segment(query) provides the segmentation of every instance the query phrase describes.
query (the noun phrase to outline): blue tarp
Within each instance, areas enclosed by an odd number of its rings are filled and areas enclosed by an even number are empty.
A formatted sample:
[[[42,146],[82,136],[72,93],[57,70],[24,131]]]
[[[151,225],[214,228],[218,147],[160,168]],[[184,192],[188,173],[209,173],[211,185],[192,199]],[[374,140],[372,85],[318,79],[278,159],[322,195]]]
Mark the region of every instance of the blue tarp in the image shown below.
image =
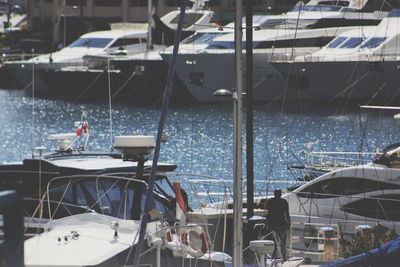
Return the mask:
[[[398,238],[390,241],[380,247],[364,253],[348,258],[323,265],[322,267],[359,267],[363,266],[374,267],[379,267],[383,266],[388,267],[396,267],[400,266],[400,236]]]

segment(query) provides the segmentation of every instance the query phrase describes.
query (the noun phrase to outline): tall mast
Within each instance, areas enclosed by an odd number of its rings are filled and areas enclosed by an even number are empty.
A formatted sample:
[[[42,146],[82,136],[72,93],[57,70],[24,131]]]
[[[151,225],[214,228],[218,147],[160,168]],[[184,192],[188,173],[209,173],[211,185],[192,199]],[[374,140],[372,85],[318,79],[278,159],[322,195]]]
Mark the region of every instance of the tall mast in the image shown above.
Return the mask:
[[[235,83],[236,91],[234,94],[234,143],[233,147],[234,151],[233,156],[234,195],[234,211],[233,209],[234,217],[234,238],[233,261],[233,266],[238,267],[242,267],[243,265],[242,255],[243,247],[243,235],[242,210],[243,208],[242,201],[242,125],[243,118],[242,117],[242,98],[243,94],[242,63],[242,0],[236,0],[235,13],[235,76],[236,78]]]
[[[254,138],[253,137],[253,19],[252,0],[246,0],[246,166],[247,188],[247,220],[254,216],[254,174],[253,153],[254,155],[253,142]]]
[[[153,5],[152,1],[154,0],[148,0],[148,24],[147,41],[147,49],[149,50],[153,48],[152,39],[152,15]]]

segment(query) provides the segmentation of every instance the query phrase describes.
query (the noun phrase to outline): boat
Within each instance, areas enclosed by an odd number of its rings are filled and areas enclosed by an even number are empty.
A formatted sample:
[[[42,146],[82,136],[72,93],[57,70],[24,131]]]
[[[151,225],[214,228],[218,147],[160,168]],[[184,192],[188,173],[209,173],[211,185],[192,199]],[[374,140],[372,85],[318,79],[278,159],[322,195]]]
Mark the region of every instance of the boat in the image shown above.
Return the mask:
[[[340,104],[344,106],[362,104],[388,105],[399,99],[398,88],[400,81],[397,74],[399,67],[399,54],[397,50],[397,43],[400,35],[397,26],[399,22],[400,10],[393,10],[376,26],[370,26],[346,32],[339,35],[327,45],[315,53],[294,58],[292,61],[284,62],[278,61],[270,63],[288,79],[288,86],[285,90],[287,99],[297,101]]]
[[[14,79],[18,82],[19,88],[26,89],[30,88],[32,83],[32,72],[34,67],[36,82],[35,89],[38,94],[47,94],[51,92],[42,79],[40,73],[48,73],[59,69],[73,66],[82,68],[84,65],[83,57],[87,55],[97,55],[113,53],[120,53],[122,49],[127,49],[138,52],[146,49],[147,30],[141,26],[122,24],[112,24],[110,30],[104,31],[98,31],[85,34],[66,47],[56,52],[33,57],[27,60],[21,60],[7,61],[3,63],[4,72],[8,73]]]
[[[110,151],[87,151],[86,146],[89,136],[89,128],[85,113],[81,122],[77,123],[77,132],[53,134],[49,135],[49,139],[57,142],[57,148],[53,151],[45,153],[45,148],[39,147],[33,152],[31,157],[26,158],[21,162],[16,162],[0,165],[0,188],[4,190],[15,189],[20,190],[23,197],[23,205],[26,231],[25,236],[30,237],[38,232],[43,225],[50,220],[49,209],[59,205],[59,195],[55,194],[55,198],[50,197],[47,203],[43,201],[45,195],[57,192],[57,190],[47,192],[49,184],[55,177],[74,177],[76,185],[87,190],[92,190],[84,184],[79,185],[82,178],[98,180],[101,175],[114,175],[121,177],[117,184],[122,184],[124,179],[139,179],[145,182],[149,175],[148,171],[152,163],[149,157],[154,147],[154,137],[148,136],[115,137],[120,142],[130,142],[132,152],[127,153],[118,150],[118,144]],[[176,169],[176,165],[172,164],[160,163],[157,167],[157,178],[158,194],[163,195],[163,205],[168,208],[174,192],[172,184],[168,179],[167,175]],[[57,218],[85,211],[91,202],[96,198],[92,196],[86,201],[90,201],[84,205],[77,198],[71,199],[60,207]],[[103,212],[105,209],[93,209],[98,212]],[[135,149],[137,155],[132,154]]]
[[[137,233],[140,225],[140,220],[126,220],[95,213],[88,213],[75,215],[52,221],[47,224],[43,233],[25,241],[24,245],[25,255],[25,266],[41,266],[45,265],[58,266],[125,266],[132,263],[132,256],[138,241]],[[194,253],[199,251],[181,242],[177,233],[185,231],[177,226],[170,226],[161,221],[156,220],[148,224],[148,234],[144,245],[146,249],[141,255],[140,264],[162,267],[163,266],[225,266],[225,262],[229,261],[229,256],[225,254],[216,252],[206,252],[194,257]],[[197,242],[196,234],[201,233],[198,226],[190,225],[186,228],[192,242]],[[177,231],[172,234],[172,230]]]
[[[104,95],[108,95],[108,80],[108,63],[113,56],[130,55],[145,53],[143,57],[147,58],[152,53],[164,47],[174,35],[176,24],[177,11],[175,10],[159,18],[153,15],[156,25],[155,30],[148,26],[154,24],[149,15],[149,23],[114,23],[110,25],[111,30],[86,33],[66,47],[53,53],[37,56],[27,60],[5,61],[2,70],[18,81],[19,89],[27,89],[31,87],[32,79],[32,65],[34,65],[35,73],[35,85],[36,95],[63,98],[75,100],[77,98],[90,98],[94,96],[104,99]],[[193,6],[188,12],[190,16],[186,24],[184,36],[188,36],[196,30],[206,28],[212,25],[213,11],[202,8],[207,0],[192,0]],[[119,88],[125,79],[117,75],[112,77],[115,88]],[[99,61],[102,69],[98,69]],[[92,69],[93,65],[97,66],[97,69]],[[60,84],[60,78],[65,82]]]
[[[75,175],[64,172],[64,176],[52,177],[46,185],[46,190],[40,199],[24,198],[24,212],[35,221],[36,225],[30,224],[32,230],[36,229],[33,237],[25,241],[25,266],[51,265],[58,266],[72,265],[77,266],[122,266],[132,261],[134,248],[138,241],[138,231],[144,207],[143,203],[148,186],[147,182],[149,177],[146,164],[141,167],[139,162],[135,172],[127,171],[127,167],[112,168],[107,166],[108,159],[103,156],[102,160],[97,158],[92,163],[105,169],[94,172],[74,169]],[[158,266],[175,266],[179,264],[185,266],[210,266],[210,262],[215,266],[224,266],[230,259],[229,255],[209,250],[209,240],[205,238],[206,233],[201,225],[180,225],[176,220],[176,209],[173,205],[176,198],[174,189],[166,176],[158,171],[153,193],[159,215],[149,223],[146,241],[145,250],[140,259],[140,263],[151,264]],[[123,152],[124,158],[129,162],[136,158],[140,159],[152,151],[154,147],[152,142],[153,138],[145,136],[122,136],[116,138],[116,147]],[[90,159],[81,159],[74,163],[81,166],[91,166]],[[72,168],[69,159],[60,159],[66,165]]]
[[[386,11],[363,12],[363,6],[368,2],[350,1],[334,1],[339,5],[335,5],[330,1],[311,1],[307,4],[295,7],[292,11],[281,15],[269,15],[264,23],[254,25],[254,37],[253,44],[254,58],[253,62],[254,78],[254,100],[260,102],[273,102],[280,101],[286,98],[281,89],[285,84],[285,78],[268,63],[272,60],[290,61],[297,56],[306,55],[315,52],[328,43],[340,33],[352,29],[358,29],[362,26],[371,25],[377,25],[387,13]],[[197,102],[215,102],[224,101],[224,98],[216,98],[212,93],[220,88],[231,90],[234,86],[233,71],[220,72],[228,66],[233,66],[234,55],[233,34],[218,37],[204,49],[196,51],[184,51],[179,54],[177,73],[179,79]],[[168,63],[172,55],[169,50],[165,50],[161,54]],[[343,3],[348,4],[346,8]]]

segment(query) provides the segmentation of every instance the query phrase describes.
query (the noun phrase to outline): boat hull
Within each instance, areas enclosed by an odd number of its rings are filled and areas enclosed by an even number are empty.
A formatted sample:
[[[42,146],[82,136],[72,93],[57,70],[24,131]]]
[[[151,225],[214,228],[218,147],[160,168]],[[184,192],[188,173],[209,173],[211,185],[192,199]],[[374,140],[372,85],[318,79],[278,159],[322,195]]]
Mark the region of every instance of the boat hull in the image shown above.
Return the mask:
[[[342,101],[347,101],[358,104],[388,104],[400,98],[399,90],[400,86],[400,61],[344,61],[334,62],[279,62],[271,64],[278,70],[279,70],[288,81],[288,86],[286,95],[288,100],[308,101],[318,101],[321,103],[328,103]]]
[[[183,84],[196,101],[201,103],[214,102],[227,102],[232,100],[228,97],[217,97],[212,94],[217,90],[222,89],[233,91],[235,87],[234,70],[234,55],[231,53],[220,53],[212,55],[206,53],[190,54],[186,54],[180,53],[177,57],[177,68],[176,72],[178,77]],[[284,82],[282,75],[268,64],[268,56],[264,53],[255,53],[253,61],[253,88],[254,100],[258,102],[268,101],[271,102],[282,99],[280,89]],[[171,54],[163,54],[164,61],[170,62]]]

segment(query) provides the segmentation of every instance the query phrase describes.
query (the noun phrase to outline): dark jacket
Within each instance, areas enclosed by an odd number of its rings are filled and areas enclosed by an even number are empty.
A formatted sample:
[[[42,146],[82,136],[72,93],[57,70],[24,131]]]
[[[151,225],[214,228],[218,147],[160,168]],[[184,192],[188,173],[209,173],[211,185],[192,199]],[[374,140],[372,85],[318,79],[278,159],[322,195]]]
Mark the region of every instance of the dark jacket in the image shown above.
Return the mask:
[[[287,229],[290,224],[289,207],[288,203],[285,199],[279,198],[272,198],[267,200],[267,206],[266,204],[267,214],[267,224],[269,228],[274,229]]]

